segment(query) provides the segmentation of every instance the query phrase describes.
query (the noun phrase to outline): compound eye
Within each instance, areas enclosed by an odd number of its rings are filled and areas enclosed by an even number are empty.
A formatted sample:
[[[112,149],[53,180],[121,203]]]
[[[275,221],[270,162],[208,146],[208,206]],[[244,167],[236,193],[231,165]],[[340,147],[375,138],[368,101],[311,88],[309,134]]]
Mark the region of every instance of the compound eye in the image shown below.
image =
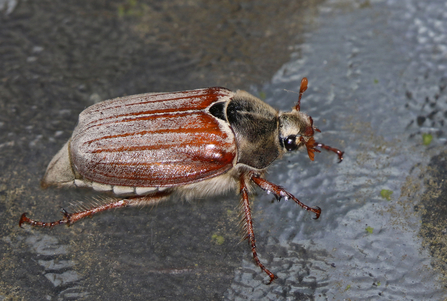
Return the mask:
[[[291,135],[284,139],[284,144],[287,151],[293,151],[297,149],[298,147],[296,143],[296,137],[295,135]]]

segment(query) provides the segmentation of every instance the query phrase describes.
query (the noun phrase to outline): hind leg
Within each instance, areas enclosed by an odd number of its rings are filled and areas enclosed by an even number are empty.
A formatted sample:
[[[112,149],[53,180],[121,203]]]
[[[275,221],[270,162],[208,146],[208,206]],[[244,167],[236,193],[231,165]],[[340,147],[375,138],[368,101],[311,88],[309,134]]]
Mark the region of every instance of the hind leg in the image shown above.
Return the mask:
[[[133,197],[122,199],[98,206],[85,210],[69,214],[65,209],[61,210],[64,216],[63,218],[57,221],[52,222],[48,222],[36,221],[27,217],[27,213],[22,214],[19,222],[19,226],[22,227],[23,224],[30,224],[31,226],[44,227],[52,227],[57,225],[61,225],[65,224],[70,225],[85,217],[92,216],[98,213],[111,209],[118,208],[122,208],[130,206],[145,205],[154,205],[168,198],[171,192],[159,192],[149,196]]]

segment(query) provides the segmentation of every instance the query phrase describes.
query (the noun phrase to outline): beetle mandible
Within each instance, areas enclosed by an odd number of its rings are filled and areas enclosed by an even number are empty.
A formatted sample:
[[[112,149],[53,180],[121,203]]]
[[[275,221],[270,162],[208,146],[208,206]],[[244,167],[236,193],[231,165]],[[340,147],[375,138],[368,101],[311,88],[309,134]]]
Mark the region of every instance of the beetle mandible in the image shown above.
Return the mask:
[[[239,90],[235,92],[218,87],[177,92],[143,94],[107,100],[89,107],[80,114],[78,124],[69,140],[50,162],[42,181],[42,186],[75,187],[90,187],[97,191],[110,192],[120,197],[108,203],[70,214],[62,208],[63,219],[53,222],[32,221],[24,212],[19,221],[20,226],[25,223],[41,227],[51,227],[62,224],[70,225],[83,218],[113,208],[140,205],[153,205],[173,195],[188,199],[220,194],[232,189],[238,190],[241,195],[241,206],[245,238],[249,241],[255,263],[270,277],[270,283],[277,277],[260,262],[257,253],[249,197],[252,183],[278,198],[291,199],[303,208],[316,214],[315,220],[320,216],[321,209],[307,206],[280,186],[267,181],[264,177],[267,167],[284,153],[306,147],[309,159],[314,160],[315,152],[321,152],[316,147],[335,152],[342,162],[344,152],[313,140],[315,131],[320,132],[314,125],[311,117],[300,111],[301,98],[308,85],[308,78],[302,78],[297,104],[288,112],[279,112],[261,100],[244,91]]]

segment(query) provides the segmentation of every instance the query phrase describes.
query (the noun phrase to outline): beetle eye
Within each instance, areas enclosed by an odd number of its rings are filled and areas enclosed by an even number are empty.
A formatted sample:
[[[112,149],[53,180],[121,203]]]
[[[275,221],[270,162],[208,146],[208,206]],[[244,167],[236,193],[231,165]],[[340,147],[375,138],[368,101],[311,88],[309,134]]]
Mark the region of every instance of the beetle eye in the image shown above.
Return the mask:
[[[291,135],[284,139],[284,145],[287,151],[293,151],[297,149],[296,138],[296,136],[295,135]]]

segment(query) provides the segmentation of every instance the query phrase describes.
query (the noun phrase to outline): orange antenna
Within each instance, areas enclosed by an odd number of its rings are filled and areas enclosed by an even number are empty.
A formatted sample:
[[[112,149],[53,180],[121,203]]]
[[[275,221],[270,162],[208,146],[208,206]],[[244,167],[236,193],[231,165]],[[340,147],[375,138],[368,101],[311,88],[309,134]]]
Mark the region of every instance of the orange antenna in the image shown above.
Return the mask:
[[[300,111],[300,104],[301,98],[304,92],[307,90],[308,86],[308,81],[306,77],[304,77],[301,82],[299,96],[297,104],[295,107],[296,110],[299,111]]]

